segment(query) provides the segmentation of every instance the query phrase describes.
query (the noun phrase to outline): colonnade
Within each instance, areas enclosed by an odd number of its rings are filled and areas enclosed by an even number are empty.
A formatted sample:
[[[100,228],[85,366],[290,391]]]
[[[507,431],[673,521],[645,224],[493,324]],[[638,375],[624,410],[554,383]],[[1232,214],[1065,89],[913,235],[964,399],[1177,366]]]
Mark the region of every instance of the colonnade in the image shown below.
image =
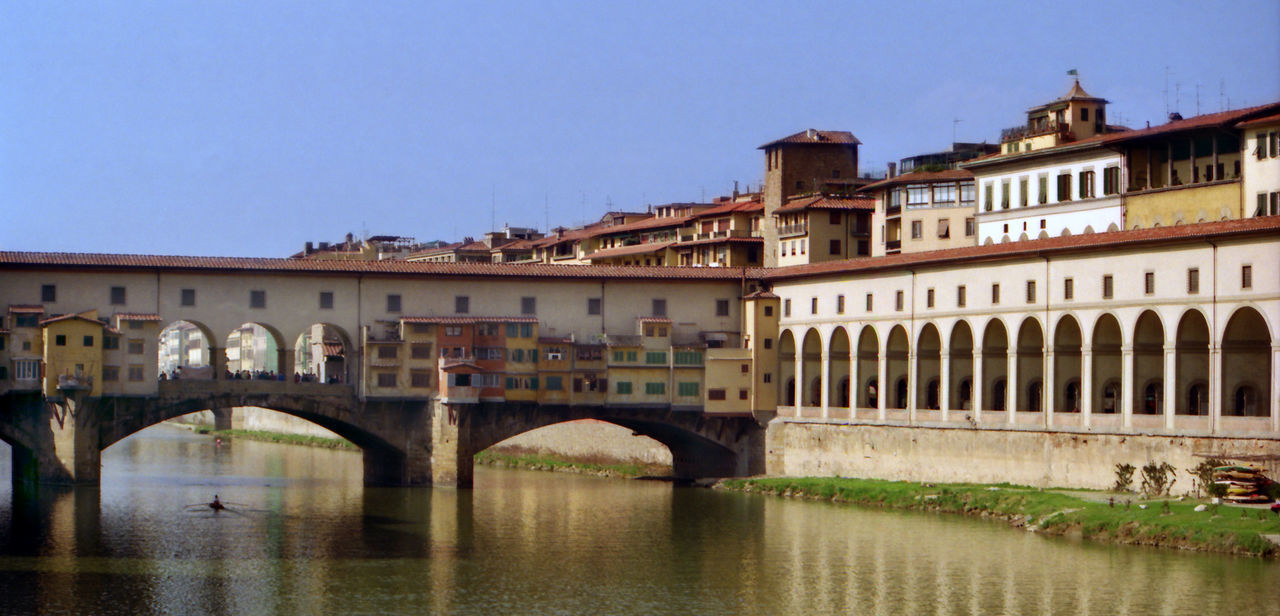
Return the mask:
[[[1013,426],[1129,432],[1196,434],[1243,434],[1280,433],[1280,344],[1259,307],[1243,303],[1207,311],[1199,307],[1152,307],[1122,311],[1013,313],[928,320],[881,320],[835,323],[784,323],[778,346],[780,379],[779,412],[782,416],[912,423],[946,422],[988,427]]]

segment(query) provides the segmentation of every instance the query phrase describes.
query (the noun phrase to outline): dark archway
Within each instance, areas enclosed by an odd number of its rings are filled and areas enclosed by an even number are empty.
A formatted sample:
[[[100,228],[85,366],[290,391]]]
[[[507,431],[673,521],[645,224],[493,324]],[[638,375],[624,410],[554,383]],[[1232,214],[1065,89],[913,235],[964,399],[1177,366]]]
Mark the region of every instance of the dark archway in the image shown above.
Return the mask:
[[[1271,339],[1266,321],[1258,311],[1251,307],[1243,307],[1236,310],[1227,322],[1222,341],[1223,415],[1257,417],[1270,416],[1270,402],[1274,395],[1271,380]]]
[[[1094,413],[1115,414],[1122,410],[1120,385],[1122,376],[1122,359],[1121,350],[1123,343],[1123,335],[1117,319],[1112,314],[1103,314],[1095,323],[1092,334],[1093,373],[1092,378],[1094,399],[1092,406]]]
[[[783,406],[796,406],[795,375],[796,344],[792,332],[784,329],[779,338],[779,381],[782,385],[778,392],[778,405]]]
[[[1007,356],[1008,350],[1008,337],[1003,323],[998,319],[992,319],[985,328],[982,344],[982,361],[983,391],[982,402],[985,410],[1004,411],[1007,405],[1006,389],[1004,385],[1007,378],[1008,366]],[[997,392],[997,384],[1001,385]]]
[[[1176,332],[1175,353],[1176,353],[1175,390],[1178,396],[1175,402],[1175,413],[1183,415],[1207,415],[1209,411],[1208,402],[1208,378],[1210,373],[1209,350],[1210,334],[1207,321],[1202,313],[1196,309],[1186,311],[1179,321]]]
[[[1017,348],[1017,375],[1018,387],[1016,391],[1015,411],[1032,412],[1039,412],[1043,410],[1043,389],[1044,337],[1040,323],[1035,318],[1029,317],[1024,319],[1018,331]]]
[[[823,384],[823,377],[821,368],[822,352],[822,344],[818,331],[812,328],[807,331],[803,341],[802,352],[802,373],[800,381],[805,383],[804,396],[801,405],[805,406],[816,407],[821,405],[821,395]]]
[[[1155,415],[1163,413],[1163,351],[1164,329],[1159,317],[1154,311],[1146,310],[1139,316],[1135,328],[1133,351],[1133,382],[1134,388],[1133,413]]]
[[[940,409],[939,380],[941,376],[941,339],[937,327],[931,323],[927,323],[921,329],[917,344],[916,358],[917,408],[925,410],[935,410]]]
[[[969,410],[972,406],[973,346],[973,337],[971,328],[966,321],[961,320],[956,322],[951,332],[949,348],[950,362],[949,382],[947,386],[950,393],[949,398],[949,407],[954,410]]]
[[[909,340],[906,330],[902,325],[895,325],[891,330],[887,340],[886,360],[887,364],[887,382],[895,384],[895,393],[902,392],[891,400],[895,409],[907,409],[907,388],[911,387],[908,382]]]
[[[858,374],[862,386],[858,393],[859,407],[873,409],[878,408],[879,394],[878,372],[879,368],[879,344],[878,337],[873,327],[869,325],[863,327],[859,336],[858,345]]]
[[[1080,327],[1075,318],[1066,314],[1058,321],[1054,335],[1054,400],[1051,408],[1055,412],[1075,413],[1080,411],[1080,383],[1082,376],[1082,335]]]
[[[829,346],[829,372],[826,378],[832,389],[829,393],[829,405],[834,407],[849,408],[849,390],[848,386],[850,370],[850,339],[844,327],[836,327],[832,334]]]

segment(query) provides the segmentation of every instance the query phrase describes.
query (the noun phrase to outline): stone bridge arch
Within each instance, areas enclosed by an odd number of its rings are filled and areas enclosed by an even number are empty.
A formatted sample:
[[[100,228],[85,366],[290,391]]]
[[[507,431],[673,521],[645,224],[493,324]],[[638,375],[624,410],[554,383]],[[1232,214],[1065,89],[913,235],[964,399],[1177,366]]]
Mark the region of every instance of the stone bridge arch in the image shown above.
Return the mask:
[[[764,428],[751,416],[719,417],[660,409],[530,405],[461,405],[447,408],[449,427],[456,429],[456,453],[451,461],[447,444],[452,430],[441,430],[437,424],[436,449],[433,455],[433,469],[436,485],[471,486],[473,474],[473,455],[517,435],[550,425],[585,419],[595,419],[630,429],[636,434],[649,437],[665,445],[671,451],[673,475],[679,479],[754,475],[764,473]],[[454,462],[455,475],[449,476],[449,462]]]

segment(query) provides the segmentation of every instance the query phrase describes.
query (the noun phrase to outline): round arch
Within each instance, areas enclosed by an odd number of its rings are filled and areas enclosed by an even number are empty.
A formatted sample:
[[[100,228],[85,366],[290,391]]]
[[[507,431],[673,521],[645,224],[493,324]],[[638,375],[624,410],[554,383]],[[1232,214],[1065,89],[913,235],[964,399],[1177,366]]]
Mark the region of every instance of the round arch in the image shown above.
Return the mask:
[[[821,405],[821,395],[823,384],[823,378],[821,373],[822,353],[823,346],[820,332],[815,328],[810,328],[806,331],[803,341],[801,350],[802,356],[801,368],[802,372],[801,377],[797,379],[802,385],[800,406],[808,406],[815,407]]]
[[[990,318],[984,327],[981,346],[982,358],[982,398],[983,410],[1002,411],[1006,410],[1007,404],[1006,385],[1007,387],[1009,338],[1005,324],[998,318]]]
[[[778,344],[779,362],[779,373],[778,406],[796,406],[795,376],[796,342],[792,329],[784,329],[780,335]]]
[[[214,368],[215,356],[214,342],[218,339],[213,336],[211,328],[201,322],[185,319],[169,322],[159,333],[157,367],[162,379],[210,380],[215,377]]]
[[[308,327],[297,336],[293,347],[294,359],[293,375],[285,375],[298,381],[339,384],[352,382],[348,359],[356,348],[352,343],[352,339],[344,329],[331,323],[317,322]],[[404,333],[411,345],[410,356],[414,358],[429,358],[432,351],[429,345],[413,344],[415,333],[411,330]],[[409,324],[409,328],[418,327]]]
[[[1071,314],[1063,314],[1058,320],[1054,329],[1053,346],[1054,354],[1052,411],[1057,412],[1078,413],[1081,407],[1083,348],[1083,334],[1078,320]]]
[[[1187,308],[1180,317],[1175,331],[1175,413],[1181,415],[1198,415],[1203,416],[1209,414],[1209,388],[1210,360],[1209,356],[1210,332],[1208,321],[1203,312],[1196,308]]]
[[[1120,326],[1118,318],[1113,314],[1107,312],[1100,314],[1090,331],[1091,351],[1093,359],[1093,372],[1092,376],[1093,392],[1092,408],[1095,413],[1108,414],[1119,413],[1122,407],[1120,385],[1122,377],[1122,349],[1124,342],[1123,330]]]
[[[274,326],[258,322],[246,322],[225,336],[226,378],[282,380],[286,374],[292,374],[293,347]]]
[[[890,330],[886,340],[886,382],[893,385],[893,390],[885,393],[893,394],[888,401],[888,408],[906,409],[908,405],[908,390],[911,385],[908,381],[908,366],[910,350],[910,342],[908,334],[903,324],[895,324]]]
[[[1251,306],[1242,306],[1233,311],[1224,329],[1222,340],[1222,415],[1227,416],[1270,417],[1274,385],[1271,381],[1271,337],[1265,317],[1260,311]]]
[[[857,358],[859,381],[858,406],[862,408],[878,408],[881,389],[879,381],[879,364],[880,356],[879,337],[874,327],[866,324],[860,331],[857,346]]]
[[[1041,321],[1032,315],[1023,320],[1019,326],[1016,345],[1017,353],[1017,379],[1014,411],[1039,412],[1044,409],[1044,360],[1045,338]]]
[[[947,386],[949,393],[949,405],[950,409],[967,410],[972,409],[973,395],[973,362],[974,340],[972,329],[966,320],[955,321],[952,327],[949,339],[950,368]]]
[[[922,410],[939,410],[941,406],[940,380],[941,376],[941,337],[937,326],[931,322],[926,322],[920,329],[916,345],[916,408]]]
[[[826,379],[831,389],[828,393],[830,407],[849,408],[851,403],[850,372],[850,357],[851,351],[850,340],[847,330],[842,326],[837,326],[831,334],[828,346],[829,370]]]
[[[1155,415],[1162,414],[1164,409],[1163,357],[1165,334],[1165,328],[1158,314],[1152,310],[1144,310],[1135,322],[1133,341],[1133,379],[1134,391],[1132,395],[1133,413],[1138,414]]]

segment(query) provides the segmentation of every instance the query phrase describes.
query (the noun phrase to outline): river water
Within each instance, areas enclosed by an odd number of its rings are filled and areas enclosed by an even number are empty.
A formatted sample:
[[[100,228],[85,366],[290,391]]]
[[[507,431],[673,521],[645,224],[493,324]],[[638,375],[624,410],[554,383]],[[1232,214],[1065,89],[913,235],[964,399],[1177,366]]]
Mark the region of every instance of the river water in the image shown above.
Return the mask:
[[[939,515],[875,511],[649,482],[477,468],[474,490],[363,488],[357,453],[243,441],[218,446],[208,437],[158,425],[104,451],[102,488],[12,493],[6,481],[0,496],[0,613],[154,613],[721,614],[1280,614],[1280,564],[1252,559],[1083,543],[1011,530],[1002,524]],[[219,513],[183,505],[210,501],[215,492],[233,508]]]

